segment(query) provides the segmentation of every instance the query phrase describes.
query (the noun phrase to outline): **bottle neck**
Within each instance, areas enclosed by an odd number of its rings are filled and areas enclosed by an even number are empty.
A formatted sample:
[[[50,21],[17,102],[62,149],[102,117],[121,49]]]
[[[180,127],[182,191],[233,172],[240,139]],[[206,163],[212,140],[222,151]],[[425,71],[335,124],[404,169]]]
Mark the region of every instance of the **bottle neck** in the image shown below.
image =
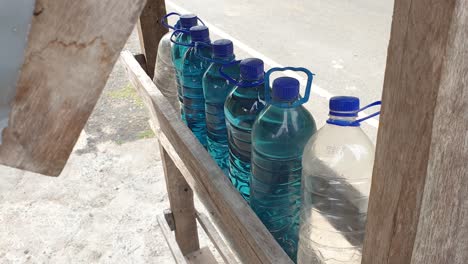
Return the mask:
[[[227,56],[213,56],[213,60],[217,62],[222,62],[227,63],[233,61],[235,59],[235,55],[234,54],[230,56],[225,57]]]
[[[210,49],[210,44],[212,43],[208,40],[209,41],[192,41],[192,43],[196,45],[193,46],[197,49],[203,50],[206,49]]]
[[[252,89],[256,90],[260,89],[259,91],[264,89],[264,86],[263,79],[256,80],[252,80],[240,79],[238,86],[240,88],[247,90],[252,90]]]
[[[210,58],[211,56],[211,48],[209,47],[210,43],[209,41],[207,42],[198,42],[201,44],[193,46],[194,51],[200,54],[201,54],[206,57]]]
[[[272,97],[272,105],[276,105],[277,107],[284,108],[295,108],[299,106],[295,104],[294,104],[297,100],[298,102],[299,97],[296,97],[289,100],[281,99],[276,97]]]
[[[329,115],[329,119],[327,120],[327,124],[335,125],[340,126],[349,126],[353,127],[360,126],[360,124],[355,122],[357,117],[358,116],[341,116]]]
[[[184,27],[180,26],[180,29],[186,31],[187,33],[185,34],[191,34],[189,32],[191,27]]]

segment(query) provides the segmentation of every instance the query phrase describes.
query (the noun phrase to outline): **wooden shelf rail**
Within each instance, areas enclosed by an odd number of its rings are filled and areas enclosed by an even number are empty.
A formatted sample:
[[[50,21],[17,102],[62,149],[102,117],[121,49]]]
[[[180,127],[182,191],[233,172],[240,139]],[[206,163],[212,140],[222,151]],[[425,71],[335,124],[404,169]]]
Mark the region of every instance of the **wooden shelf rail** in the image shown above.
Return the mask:
[[[150,118],[157,128],[156,134],[159,140],[165,168],[167,184],[170,197],[171,210],[174,214],[176,239],[183,253],[187,254],[198,249],[198,240],[195,221],[197,216],[193,204],[193,190],[208,209],[210,216],[244,263],[292,263],[288,257],[223,173],[187,127],[180,119],[178,113],[161,93],[130,52],[123,51],[120,58],[126,69],[129,77],[150,112]],[[178,229],[183,231],[178,235]]]

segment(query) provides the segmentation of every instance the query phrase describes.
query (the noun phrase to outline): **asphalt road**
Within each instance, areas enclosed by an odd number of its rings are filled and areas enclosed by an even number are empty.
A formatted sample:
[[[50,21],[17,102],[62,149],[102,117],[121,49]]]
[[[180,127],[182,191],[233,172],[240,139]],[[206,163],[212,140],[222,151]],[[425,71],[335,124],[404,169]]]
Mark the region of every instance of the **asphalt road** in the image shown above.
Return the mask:
[[[206,0],[190,1],[170,0],[166,1],[168,10],[183,13],[195,13],[209,24],[212,39],[223,38],[231,38],[236,46],[236,53],[238,58],[262,56],[268,67],[277,66],[297,66],[306,67],[316,74],[311,99],[307,107],[313,114],[319,125],[323,124],[327,118],[328,98],[334,95],[352,95],[361,98],[361,106],[380,99],[381,96],[393,7],[393,0],[343,0],[339,1],[319,0],[294,0],[284,1],[238,0],[234,1]],[[377,123],[375,120],[362,126],[373,140],[375,140]]]

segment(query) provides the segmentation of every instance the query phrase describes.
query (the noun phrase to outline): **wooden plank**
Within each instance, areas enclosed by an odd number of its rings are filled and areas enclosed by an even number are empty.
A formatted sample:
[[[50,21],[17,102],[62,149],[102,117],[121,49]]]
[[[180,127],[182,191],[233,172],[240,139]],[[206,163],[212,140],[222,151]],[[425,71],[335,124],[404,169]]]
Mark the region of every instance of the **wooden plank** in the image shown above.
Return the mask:
[[[131,32],[144,5],[145,0],[77,0],[37,0],[31,26],[25,58],[17,84],[17,92],[13,105],[8,127],[3,134],[3,142],[0,148],[0,163],[6,165],[48,175],[56,176],[60,174],[83,128],[97,101],[122,48]]]
[[[468,263],[468,219],[467,145],[468,139],[467,101],[468,71],[468,1],[458,0],[429,2],[421,0],[396,0],[395,6],[383,93],[383,102],[373,176],[363,257],[363,264],[408,263]]]
[[[152,119],[159,118],[160,131],[159,135],[161,143],[173,160],[189,184],[210,212],[210,216],[214,219],[220,230],[226,238],[235,249],[242,261],[249,263],[293,263],[288,257],[254,213],[234,188],[230,182],[189,130],[180,120],[177,113],[166,99],[160,92],[129,52],[122,52],[121,59],[127,70],[128,76],[150,110]],[[179,156],[186,169],[177,162],[172,155]],[[165,144],[161,140],[163,134],[167,137],[169,144]]]
[[[193,264],[213,264],[218,263],[213,255],[211,251],[208,247],[203,247],[202,249],[198,250],[187,255],[186,254],[186,259],[188,263]]]
[[[201,213],[197,212],[197,218],[199,223],[202,227],[205,232],[208,236],[215,247],[218,251],[222,258],[224,262],[230,264],[238,263],[236,256],[232,252],[218,232],[207,216]]]
[[[146,6],[141,14],[138,25],[138,30],[140,41],[141,50],[145,56],[147,65],[146,70],[151,79],[154,77],[154,73],[159,42],[162,37],[168,32],[168,29],[163,26],[160,22],[160,20],[166,13],[165,0],[147,0]]]
[[[181,250],[184,255],[199,249],[199,243],[196,219],[196,212],[194,206],[193,193],[190,187],[164,148],[159,143],[161,157],[166,181],[166,185],[171,209],[174,221],[175,229],[175,234],[176,240]]]
[[[437,97],[432,130],[431,148],[429,156],[427,173],[414,249],[412,257],[413,263],[445,263],[464,264],[468,263],[468,92],[468,1],[457,1],[451,22],[445,55],[445,59]]]
[[[173,234],[164,220],[163,216],[157,216],[157,221],[165,239],[173,256],[176,263],[181,264],[187,264],[187,262],[177,243]]]

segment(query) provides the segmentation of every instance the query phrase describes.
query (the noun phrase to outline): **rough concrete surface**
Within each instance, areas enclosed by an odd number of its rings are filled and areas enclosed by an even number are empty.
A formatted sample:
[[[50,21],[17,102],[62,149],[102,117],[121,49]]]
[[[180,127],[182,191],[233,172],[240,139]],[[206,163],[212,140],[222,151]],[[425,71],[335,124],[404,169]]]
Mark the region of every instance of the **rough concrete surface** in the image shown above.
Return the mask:
[[[142,103],[129,83],[122,65],[117,63],[97,106],[88,122],[62,175],[57,178],[48,177],[0,166],[0,263],[174,263],[156,220],[156,216],[168,207],[167,195],[157,142],[148,125],[148,115]],[[138,41],[135,32],[130,38],[126,48],[134,52],[138,52]]]

